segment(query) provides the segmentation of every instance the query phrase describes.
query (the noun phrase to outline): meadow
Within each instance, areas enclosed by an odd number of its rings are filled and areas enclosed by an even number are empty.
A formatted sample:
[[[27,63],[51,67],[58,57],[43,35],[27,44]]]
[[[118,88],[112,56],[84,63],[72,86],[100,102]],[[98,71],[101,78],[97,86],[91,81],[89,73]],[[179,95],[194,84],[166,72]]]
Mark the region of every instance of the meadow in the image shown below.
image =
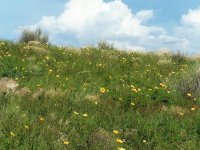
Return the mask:
[[[77,150],[186,150],[198,150],[200,147],[200,98],[198,91],[200,87],[199,83],[198,68],[200,60],[177,54],[171,54],[167,53],[159,54],[151,52],[142,53],[140,52],[129,52],[113,49],[104,49],[97,47],[74,48],[49,45],[44,45],[36,43],[22,44],[5,41],[0,41],[0,79],[4,77],[15,80],[20,85],[13,91],[6,92],[0,89],[0,150]]]

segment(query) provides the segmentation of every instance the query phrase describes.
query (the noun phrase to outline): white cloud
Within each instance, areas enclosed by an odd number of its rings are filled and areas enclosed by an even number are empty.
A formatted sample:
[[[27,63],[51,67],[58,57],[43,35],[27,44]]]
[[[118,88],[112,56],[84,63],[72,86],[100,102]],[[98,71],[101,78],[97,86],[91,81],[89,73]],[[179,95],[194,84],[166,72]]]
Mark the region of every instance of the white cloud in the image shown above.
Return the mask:
[[[199,42],[200,32],[200,7],[196,9],[190,9],[187,13],[187,14],[182,15],[181,20],[181,26],[177,27],[176,28],[176,36],[180,38],[184,38],[187,39],[189,48],[191,52],[195,52],[200,53],[200,46]]]
[[[135,16],[137,19],[143,21],[141,22],[148,21],[150,19],[152,19],[154,15],[153,10],[143,10],[138,12],[137,12]]]
[[[64,10],[58,17],[54,16],[45,16],[37,23],[35,25],[27,26],[29,28],[34,28],[39,26],[48,32],[52,41],[61,44],[77,45],[80,46],[94,44],[101,40],[105,40],[114,43],[115,47],[130,49],[150,49],[171,48],[176,50],[179,49],[188,49],[188,41],[182,37],[179,38],[175,36],[168,35],[163,27],[150,25],[146,25],[147,22],[154,17],[154,10],[142,10],[134,14],[121,0],[113,0],[109,2],[105,2],[102,0],[68,0],[65,5]],[[188,20],[186,15],[185,16],[183,20]]]
[[[191,8],[188,13],[182,16],[182,22],[184,25],[193,27],[200,28],[200,7],[196,9],[192,10]]]

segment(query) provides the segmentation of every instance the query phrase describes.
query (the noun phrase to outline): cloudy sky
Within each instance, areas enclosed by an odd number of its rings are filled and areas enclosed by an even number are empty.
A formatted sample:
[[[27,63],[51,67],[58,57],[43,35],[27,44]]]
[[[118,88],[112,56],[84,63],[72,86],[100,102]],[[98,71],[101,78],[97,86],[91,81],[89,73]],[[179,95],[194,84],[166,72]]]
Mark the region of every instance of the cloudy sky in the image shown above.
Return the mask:
[[[183,51],[189,53],[200,53],[200,0],[16,0],[12,1],[8,0],[0,0],[0,38],[13,40],[17,40],[22,29],[27,28],[34,29],[39,26],[49,34],[51,42],[56,44],[76,46],[93,45],[102,39],[114,44],[117,47],[131,50],[154,50],[166,48],[167,49]]]

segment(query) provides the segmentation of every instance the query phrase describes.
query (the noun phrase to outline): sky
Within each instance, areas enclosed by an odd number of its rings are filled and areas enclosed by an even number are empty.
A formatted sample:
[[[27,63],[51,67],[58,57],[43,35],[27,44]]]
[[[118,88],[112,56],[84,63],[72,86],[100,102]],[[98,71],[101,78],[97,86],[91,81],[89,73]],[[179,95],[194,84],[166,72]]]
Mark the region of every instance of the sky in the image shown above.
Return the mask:
[[[17,41],[22,30],[27,29],[33,30],[39,27],[43,29],[49,35],[51,43],[61,45],[67,45],[76,47],[90,45],[94,45],[98,42],[103,40],[113,44],[115,47],[127,50],[140,50],[144,51],[153,50],[166,50],[181,51],[185,53],[200,53],[200,0],[41,0],[0,0],[0,39],[5,39]]]

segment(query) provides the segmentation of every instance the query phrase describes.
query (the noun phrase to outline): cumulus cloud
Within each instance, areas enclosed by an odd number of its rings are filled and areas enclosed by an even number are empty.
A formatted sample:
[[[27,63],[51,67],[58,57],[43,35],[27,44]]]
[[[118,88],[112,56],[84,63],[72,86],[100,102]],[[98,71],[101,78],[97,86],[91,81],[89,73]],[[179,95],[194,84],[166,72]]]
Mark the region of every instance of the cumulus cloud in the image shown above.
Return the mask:
[[[193,27],[198,28],[200,29],[200,7],[196,9],[192,10],[191,8],[188,13],[182,16],[182,22],[184,25]]]
[[[188,49],[188,41],[182,37],[172,36],[167,33],[163,27],[151,25],[146,24],[149,20],[154,18],[154,10],[142,10],[138,12],[134,13],[129,9],[127,5],[120,0],[113,0],[109,2],[106,2],[102,0],[70,0],[65,3],[64,10],[59,16],[43,16],[41,20],[34,25],[28,26],[24,28],[35,28],[39,26],[49,33],[50,37],[52,41],[58,44],[73,45],[81,46],[94,44],[101,40],[105,40],[109,42],[114,44],[117,48],[134,49],[140,50],[149,49],[149,50],[156,49],[164,48],[181,49]],[[184,20],[188,20],[186,15],[183,19]]]
[[[153,18],[154,14],[153,10],[143,10],[138,12],[137,12],[135,16],[137,19],[143,22],[145,21],[149,21],[148,20]]]
[[[180,38],[185,38],[189,41],[188,44],[189,47],[191,52],[195,52],[199,53],[200,51],[199,36],[200,38],[200,7],[196,9],[190,9],[186,14],[182,15],[181,20],[181,26],[177,27],[176,28],[176,36],[178,36]]]

